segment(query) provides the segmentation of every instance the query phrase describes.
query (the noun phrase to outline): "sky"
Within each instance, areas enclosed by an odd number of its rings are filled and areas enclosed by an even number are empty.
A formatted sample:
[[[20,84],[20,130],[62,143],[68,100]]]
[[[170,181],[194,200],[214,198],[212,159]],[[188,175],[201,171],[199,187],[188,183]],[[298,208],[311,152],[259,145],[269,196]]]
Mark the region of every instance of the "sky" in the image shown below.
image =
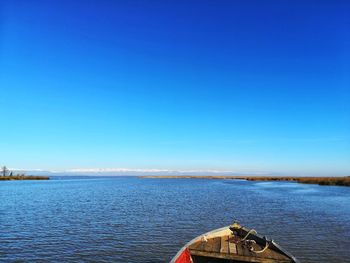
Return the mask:
[[[350,175],[350,16],[350,1],[344,1],[151,1],[27,1],[5,0],[0,2],[0,164],[17,169],[41,169],[53,171],[105,171],[187,171],[265,174],[317,175]]]

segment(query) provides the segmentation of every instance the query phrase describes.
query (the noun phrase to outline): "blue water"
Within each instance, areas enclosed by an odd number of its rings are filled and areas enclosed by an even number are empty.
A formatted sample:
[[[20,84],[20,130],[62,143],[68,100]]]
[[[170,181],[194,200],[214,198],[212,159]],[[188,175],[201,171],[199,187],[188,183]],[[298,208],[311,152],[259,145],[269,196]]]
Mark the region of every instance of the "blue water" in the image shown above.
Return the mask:
[[[134,177],[82,178],[62,177],[47,181],[0,181],[0,262],[7,262],[134,262],[168,262],[181,246],[194,237],[204,232],[230,224],[235,219],[247,227],[254,228],[260,233],[274,239],[303,262],[350,262],[344,258],[350,258],[350,188],[299,184],[284,182],[256,182],[225,180],[185,179],[139,179]]]

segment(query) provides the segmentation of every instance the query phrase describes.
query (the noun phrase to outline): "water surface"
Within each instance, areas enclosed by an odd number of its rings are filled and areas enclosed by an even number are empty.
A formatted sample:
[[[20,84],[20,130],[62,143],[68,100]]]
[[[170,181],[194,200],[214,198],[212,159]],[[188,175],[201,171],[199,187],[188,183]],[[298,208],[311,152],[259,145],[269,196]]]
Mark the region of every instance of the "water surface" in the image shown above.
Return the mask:
[[[181,246],[194,237],[204,232],[230,224],[235,219],[247,227],[254,228],[260,233],[274,239],[303,262],[349,262],[350,254],[350,188],[299,184],[286,182],[255,182],[231,180],[183,179],[140,179],[132,177],[91,177],[81,178],[62,177],[47,181],[0,181],[0,261],[5,262],[23,261],[52,262],[168,262]]]

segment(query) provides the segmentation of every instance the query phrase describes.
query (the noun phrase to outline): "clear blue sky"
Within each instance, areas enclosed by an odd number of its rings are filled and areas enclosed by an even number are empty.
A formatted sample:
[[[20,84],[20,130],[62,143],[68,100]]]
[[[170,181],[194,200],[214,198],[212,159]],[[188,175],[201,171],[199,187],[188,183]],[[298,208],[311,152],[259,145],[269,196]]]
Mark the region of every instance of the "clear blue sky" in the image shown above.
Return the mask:
[[[176,169],[209,169],[321,175],[326,174],[333,175],[350,174],[350,1],[65,1],[4,1],[0,2],[0,117],[0,163],[17,168],[29,168],[58,169],[108,167]]]

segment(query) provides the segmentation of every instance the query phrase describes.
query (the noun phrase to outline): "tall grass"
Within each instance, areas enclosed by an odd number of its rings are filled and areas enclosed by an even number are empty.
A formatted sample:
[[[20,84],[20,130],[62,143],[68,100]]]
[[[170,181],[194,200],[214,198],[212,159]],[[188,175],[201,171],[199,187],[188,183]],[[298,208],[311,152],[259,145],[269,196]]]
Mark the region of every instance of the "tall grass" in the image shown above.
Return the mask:
[[[18,175],[14,176],[0,176],[0,180],[49,180],[49,177],[45,176],[27,176],[21,175]]]
[[[300,183],[311,184],[325,185],[346,186],[350,186],[350,176],[344,177],[276,177],[254,176],[140,176],[140,178],[151,178],[174,179],[237,179],[253,181],[291,181]]]

